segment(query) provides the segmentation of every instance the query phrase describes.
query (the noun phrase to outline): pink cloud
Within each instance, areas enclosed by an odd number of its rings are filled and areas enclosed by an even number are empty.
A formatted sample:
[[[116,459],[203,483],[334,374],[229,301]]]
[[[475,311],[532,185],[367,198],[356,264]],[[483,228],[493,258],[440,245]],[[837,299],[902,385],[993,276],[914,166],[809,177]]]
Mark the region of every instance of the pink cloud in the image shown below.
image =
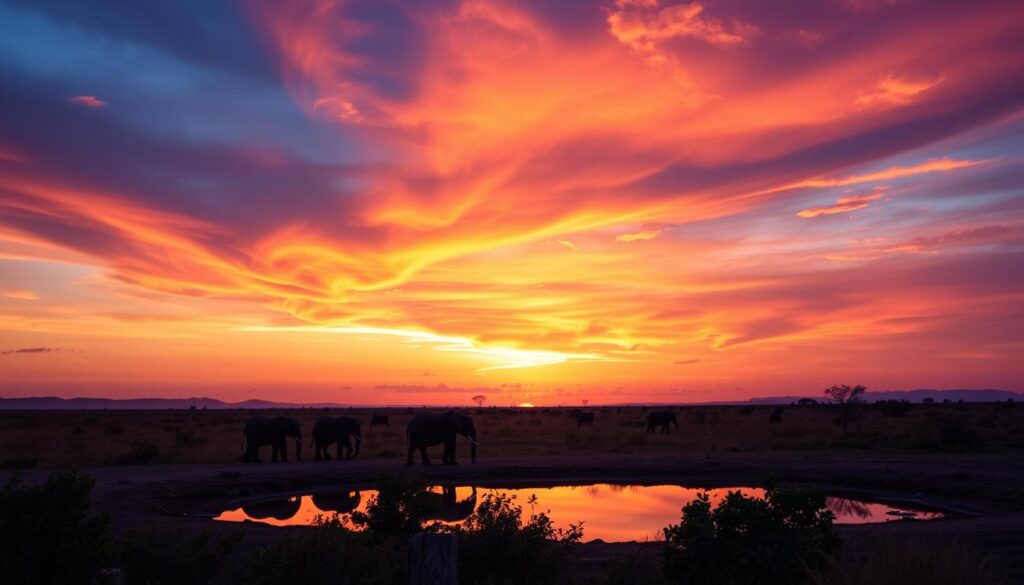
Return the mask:
[[[67,98],[67,102],[76,105],[92,108],[102,108],[107,106],[106,102],[99,99],[95,96],[89,95],[80,95]]]

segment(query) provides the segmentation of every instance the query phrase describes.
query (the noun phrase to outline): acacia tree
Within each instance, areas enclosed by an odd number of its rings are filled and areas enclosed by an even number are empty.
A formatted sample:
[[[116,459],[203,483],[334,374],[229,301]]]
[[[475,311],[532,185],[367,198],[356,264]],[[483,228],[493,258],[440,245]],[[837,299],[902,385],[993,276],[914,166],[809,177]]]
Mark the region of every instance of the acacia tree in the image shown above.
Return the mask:
[[[486,399],[486,396],[482,395],[477,395],[472,398],[472,400],[476,403],[479,408],[482,408],[482,406]]]
[[[852,410],[855,405],[863,401],[861,395],[867,390],[866,386],[862,385],[851,386],[844,384],[842,385],[834,385],[825,389],[824,394],[838,405],[840,409],[842,419],[842,423],[844,434],[847,430],[850,416]]]

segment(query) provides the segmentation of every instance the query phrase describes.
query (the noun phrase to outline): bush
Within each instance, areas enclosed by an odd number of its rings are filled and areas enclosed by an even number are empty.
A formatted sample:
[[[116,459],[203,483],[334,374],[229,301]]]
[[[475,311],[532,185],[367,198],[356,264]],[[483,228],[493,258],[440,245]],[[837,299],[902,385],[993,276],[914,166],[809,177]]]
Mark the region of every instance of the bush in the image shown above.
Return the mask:
[[[189,585],[195,583],[209,583],[220,571],[225,559],[233,550],[241,538],[240,534],[219,539],[213,538],[206,531],[192,535],[183,535],[179,530],[163,529],[147,529],[128,532],[120,543],[118,554],[125,585]]]
[[[951,415],[934,418],[929,424],[930,432],[923,442],[923,446],[930,449],[951,452],[965,452],[982,450],[985,446],[981,436],[970,423],[969,417],[964,415]]]
[[[278,539],[272,544],[258,548],[243,557],[238,565],[214,583],[220,585],[238,584],[253,585],[269,585],[309,583],[328,583],[340,585],[406,584],[406,570],[402,548],[385,544],[375,544],[371,535],[351,532],[344,527],[337,517],[328,519],[320,519],[315,527],[296,536],[286,536]]]
[[[514,496],[498,493],[485,495],[474,513],[463,524],[449,528],[459,536],[459,576],[462,583],[484,584],[559,583],[565,581],[563,575],[571,546],[579,542],[583,534],[581,524],[572,525],[567,529],[556,529],[545,512],[531,514],[527,523],[523,523],[521,507],[514,502]],[[530,505],[537,503],[534,497],[530,499]]]
[[[438,510],[439,501],[427,491],[422,479],[399,475],[381,474],[377,482],[378,494],[368,502],[365,513],[356,511],[351,514],[352,521],[355,525],[365,529],[368,535],[378,541],[396,539],[404,544],[412,535],[422,530],[427,515]]]
[[[161,455],[158,447],[152,443],[144,442],[136,442],[129,451],[114,459],[114,463],[122,465],[143,465],[155,463],[161,461]]]
[[[872,407],[876,410],[887,416],[894,417],[904,417],[912,408],[911,403],[907,400],[882,400],[874,403]]]
[[[103,583],[102,570],[110,566],[112,551],[108,534],[108,522],[106,516],[89,515],[90,497],[93,481],[88,476],[75,472],[52,473],[44,484],[27,486],[16,477],[10,480],[0,492],[0,574],[6,584],[56,584]]]
[[[665,527],[664,572],[669,579],[690,585],[788,584],[806,582],[808,568],[823,567],[838,551],[840,540],[832,524],[834,516],[826,507],[826,497],[818,491],[803,489],[780,489],[769,486],[764,500],[747,497],[738,491],[730,492],[717,508],[712,508],[708,494],[704,493],[683,508],[682,523]]]

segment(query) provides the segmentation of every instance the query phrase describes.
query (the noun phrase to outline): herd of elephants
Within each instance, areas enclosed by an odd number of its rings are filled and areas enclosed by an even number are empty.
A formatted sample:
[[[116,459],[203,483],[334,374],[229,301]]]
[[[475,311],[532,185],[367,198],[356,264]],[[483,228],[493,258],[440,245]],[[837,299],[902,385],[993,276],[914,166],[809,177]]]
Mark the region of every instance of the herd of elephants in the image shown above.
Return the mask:
[[[436,413],[421,413],[413,417],[407,425],[408,464],[413,465],[414,453],[418,450],[423,464],[430,464],[427,447],[443,444],[442,464],[455,464],[455,443],[457,435],[465,437],[471,444],[471,461],[476,462],[477,446],[477,434],[472,418],[464,414],[454,412]],[[271,461],[287,461],[287,439],[294,438],[296,459],[301,460],[302,436],[300,423],[294,418],[279,416],[273,418],[257,417],[248,421],[243,431],[243,449],[245,462],[259,462],[259,448],[267,446],[271,447]],[[347,416],[335,417],[324,417],[317,420],[312,431],[315,460],[329,460],[328,447],[336,445],[336,459],[348,459],[358,456],[362,441],[361,422],[357,419]],[[649,412],[646,418],[648,434],[660,429],[661,434],[669,433],[671,424],[678,430],[678,423],[674,412],[666,410]],[[576,411],[575,415],[577,426],[593,425],[594,412]],[[373,415],[370,426],[389,423],[387,415]]]

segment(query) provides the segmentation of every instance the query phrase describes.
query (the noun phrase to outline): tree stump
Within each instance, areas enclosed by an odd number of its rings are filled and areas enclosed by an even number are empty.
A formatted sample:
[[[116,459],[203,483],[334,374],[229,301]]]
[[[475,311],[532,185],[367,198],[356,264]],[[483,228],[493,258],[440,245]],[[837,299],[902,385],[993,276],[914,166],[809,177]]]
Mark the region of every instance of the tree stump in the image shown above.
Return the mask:
[[[409,581],[410,585],[457,585],[457,537],[453,534],[419,533],[412,537],[408,544],[408,555]]]

